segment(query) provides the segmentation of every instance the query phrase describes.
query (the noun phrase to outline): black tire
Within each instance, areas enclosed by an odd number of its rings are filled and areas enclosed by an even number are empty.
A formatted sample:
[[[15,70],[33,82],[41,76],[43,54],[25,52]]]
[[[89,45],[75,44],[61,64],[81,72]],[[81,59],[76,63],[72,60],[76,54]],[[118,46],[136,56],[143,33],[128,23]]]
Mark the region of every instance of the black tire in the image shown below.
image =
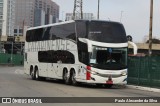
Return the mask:
[[[78,81],[77,83],[75,76],[76,76],[76,74],[74,70],[71,70],[71,81],[72,85],[73,85],[77,86],[78,85]]]
[[[33,69],[31,69],[30,73],[32,80],[35,80],[35,73]]]
[[[45,77],[40,77],[39,75],[39,71],[37,67],[35,70],[35,80],[39,80],[40,81],[45,80]]]
[[[39,73],[38,69],[35,69],[35,80],[40,80]]]
[[[105,87],[108,88],[112,88],[113,84],[106,84]]]
[[[64,69],[63,74],[63,79],[66,85],[67,83],[67,85],[71,84],[71,82],[69,74],[67,69]]]

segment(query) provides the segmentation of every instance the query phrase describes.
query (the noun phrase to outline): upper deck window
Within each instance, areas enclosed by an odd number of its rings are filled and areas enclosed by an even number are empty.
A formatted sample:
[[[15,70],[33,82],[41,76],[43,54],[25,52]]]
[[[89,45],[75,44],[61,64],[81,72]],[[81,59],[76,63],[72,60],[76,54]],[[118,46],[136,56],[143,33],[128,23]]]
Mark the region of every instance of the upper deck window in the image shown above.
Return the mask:
[[[64,39],[71,39],[75,41],[76,40],[75,29],[75,23],[66,23],[68,24],[55,25],[47,27],[40,28],[29,30],[27,32],[26,37],[26,41],[29,42],[44,41],[49,40]]]
[[[117,23],[113,22],[96,21],[95,21],[91,21],[89,25],[88,37],[90,40],[102,42],[109,43],[125,43],[127,42],[126,33],[122,24]]]

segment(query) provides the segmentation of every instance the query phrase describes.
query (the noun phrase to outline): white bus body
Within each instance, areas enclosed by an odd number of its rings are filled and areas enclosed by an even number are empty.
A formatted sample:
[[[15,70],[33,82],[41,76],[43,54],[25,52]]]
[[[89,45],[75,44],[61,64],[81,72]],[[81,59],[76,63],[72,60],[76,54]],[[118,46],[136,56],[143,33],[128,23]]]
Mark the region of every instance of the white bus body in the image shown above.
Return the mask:
[[[91,20],[93,21],[85,20],[75,20],[77,21],[72,21],[53,24],[31,28],[27,30],[25,46],[25,53],[24,58],[25,56],[24,66],[26,74],[31,75],[32,79],[51,78],[64,80],[66,84],[76,84],[79,82],[98,84],[112,85],[115,84],[127,84],[127,50],[128,44],[126,36],[125,31],[122,24],[114,22]]]

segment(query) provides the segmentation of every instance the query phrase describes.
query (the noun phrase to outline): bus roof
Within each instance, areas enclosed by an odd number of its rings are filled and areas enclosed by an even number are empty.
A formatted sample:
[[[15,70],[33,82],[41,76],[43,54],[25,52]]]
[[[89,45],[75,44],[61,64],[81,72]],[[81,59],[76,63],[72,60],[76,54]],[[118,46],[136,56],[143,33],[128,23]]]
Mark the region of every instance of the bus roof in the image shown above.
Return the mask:
[[[107,22],[114,23],[121,24],[123,23],[113,21],[101,20],[86,20],[81,19],[77,20],[74,20],[68,21],[57,23],[56,23],[45,25],[35,27],[31,27],[26,30],[31,30],[36,29],[48,27],[57,25],[61,25],[74,22],[77,21],[85,21],[83,22],[88,21],[96,21],[103,22]]]
[[[57,23],[56,23],[45,25],[35,27],[31,27],[26,30],[29,30],[35,29],[48,27],[52,26],[65,24],[74,22],[76,21],[71,20],[73,21],[68,21]]]

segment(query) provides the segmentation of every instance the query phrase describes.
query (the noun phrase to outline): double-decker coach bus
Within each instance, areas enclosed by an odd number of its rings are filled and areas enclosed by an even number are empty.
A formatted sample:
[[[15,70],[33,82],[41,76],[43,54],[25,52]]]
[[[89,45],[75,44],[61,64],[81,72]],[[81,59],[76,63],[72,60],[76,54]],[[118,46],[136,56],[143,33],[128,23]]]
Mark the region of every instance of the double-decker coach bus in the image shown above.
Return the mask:
[[[24,62],[25,73],[31,76],[32,79],[37,80],[44,78],[51,78],[64,80],[65,84],[71,84],[75,85],[80,82],[89,83],[100,85],[112,86],[114,84],[127,84],[127,59],[128,43],[125,30],[122,24],[117,22],[97,20],[75,20],[73,21],[65,22],[47,25],[37,27],[29,28],[26,34],[25,50],[24,57],[25,57]]]

